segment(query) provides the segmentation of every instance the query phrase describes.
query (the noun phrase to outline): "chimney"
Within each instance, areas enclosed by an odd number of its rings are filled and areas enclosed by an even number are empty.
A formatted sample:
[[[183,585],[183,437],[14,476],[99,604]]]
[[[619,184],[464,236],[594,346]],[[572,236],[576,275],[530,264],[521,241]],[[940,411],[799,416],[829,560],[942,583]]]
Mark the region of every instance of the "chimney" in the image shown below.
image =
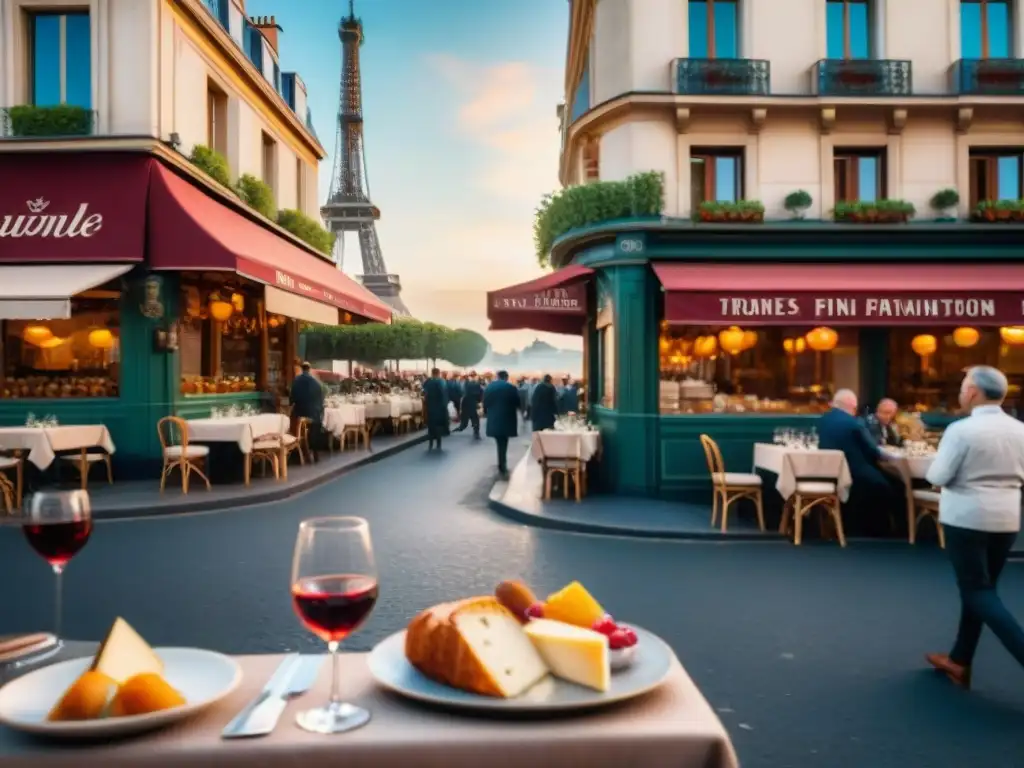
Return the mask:
[[[275,54],[279,54],[278,45],[278,37],[282,29],[277,23],[275,16],[257,16],[249,18],[250,24],[259,30]]]

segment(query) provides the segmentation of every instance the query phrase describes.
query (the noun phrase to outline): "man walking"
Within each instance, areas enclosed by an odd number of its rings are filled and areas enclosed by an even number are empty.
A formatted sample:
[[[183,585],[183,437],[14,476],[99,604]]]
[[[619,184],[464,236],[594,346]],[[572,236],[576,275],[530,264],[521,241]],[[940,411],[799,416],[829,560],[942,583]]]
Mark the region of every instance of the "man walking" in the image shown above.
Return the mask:
[[[1024,424],[1003,412],[1001,405],[1008,391],[1008,380],[999,370],[986,366],[971,367],[962,383],[958,400],[969,416],[948,426],[926,480],[941,488],[939,523],[944,526],[947,551],[955,573],[960,594],[961,614],[956,640],[949,654],[927,654],[926,660],[962,688],[970,688],[972,664],[983,626],[987,625],[1015,659],[1024,667],[1024,630],[1005,607],[995,588],[1009,553],[1021,527],[1021,488],[1024,483]]]
[[[480,383],[475,372],[471,372],[464,385],[461,406],[461,418],[460,425],[456,431],[464,431],[471,422],[475,439],[480,439],[480,423],[478,409],[483,397],[483,388]]]
[[[504,477],[508,476],[507,454],[509,438],[518,436],[519,394],[517,388],[509,382],[507,371],[499,371],[496,380],[488,385],[483,395],[484,414],[487,419],[486,435],[495,439],[497,451],[498,472]]]
[[[442,438],[449,435],[450,419],[448,409],[449,396],[445,380],[441,378],[439,369],[433,368],[431,372],[431,377],[424,382],[422,389],[424,405],[423,411],[428,433],[428,452],[433,450],[435,443],[439,452],[442,450]]]

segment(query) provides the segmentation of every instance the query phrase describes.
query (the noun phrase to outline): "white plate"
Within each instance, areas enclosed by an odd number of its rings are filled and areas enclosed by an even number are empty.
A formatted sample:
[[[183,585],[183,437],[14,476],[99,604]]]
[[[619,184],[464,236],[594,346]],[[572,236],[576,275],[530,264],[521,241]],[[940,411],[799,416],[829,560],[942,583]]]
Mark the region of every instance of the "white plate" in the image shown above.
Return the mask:
[[[77,739],[122,737],[165,726],[196,714],[232,693],[241,682],[242,670],[234,659],[212,651],[189,648],[155,648],[155,652],[164,661],[164,678],[187,700],[184,706],[143,715],[73,722],[48,722],[46,716],[66,690],[92,664],[92,657],[70,660],[42,668],[21,676],[0,689],[0,723],[16,730],[49,737]]]
[[[550,676],[516,698],[506,699],[478,695],[449,687],[425,677],[410,664],[405,655],[405,631],[391,635],[373,649],[368,662],[371,673],[380,685],[410,699],[452,708],[521,715],[545,712],[570,712],[606,706],[648,693],[663,683],[671,671],[675,654],[666,643],[653,633],[634,627],[638,637],[634,662],[626,668],[612,673],[610,690],[603,693],[571,683],[555,679]]]

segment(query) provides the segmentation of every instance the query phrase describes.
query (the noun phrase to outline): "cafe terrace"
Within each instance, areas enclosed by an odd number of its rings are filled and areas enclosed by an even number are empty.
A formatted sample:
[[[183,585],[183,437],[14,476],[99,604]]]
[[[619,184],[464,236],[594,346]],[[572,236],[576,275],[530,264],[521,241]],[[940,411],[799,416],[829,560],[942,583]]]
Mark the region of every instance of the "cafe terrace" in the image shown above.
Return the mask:
[[[329,258],[243,205],[164,144],[146,139],[123,151],[29,152],[0,154],[0,318],[3,364],[0,368],[0,426],[23,426],[30,414],[42,421],[51,417],[60,424],[97,425],[89,450],[107,451],[115,465],[134,474],[158,472],[164,456],[155,425],[162,417],[206,418],[215,410],[277,411],[286,398],[298,351],[298,331],[300,323],[390,322],[391,309],[336,267]]]
[[[819,222],[785,222],[750,225],[638,219],[609,222],[569,232],[556,241],[550,259],[556,270],[535,281],[492,292],[487,299],[492,330],[524,328],[583,336],[588,417],[600,428],[601,452],[589,471],[592,486],[608,492],[649,496],[707,498],[711,485],[700,434],[715,436],[729,472],[750,472],[755,444],[771,443],[779,430],[809,431],[837,388],[852,388],[870,408],[882,397],[893,397],[907,415],[918,414],[923,424],[938,430],[952,418],[963,369],[974,364],[991,364],[1007,372],[1012,387],[1008,407],[1018,408],[1024,376],[1024,227],[964,222],[861,226]]]

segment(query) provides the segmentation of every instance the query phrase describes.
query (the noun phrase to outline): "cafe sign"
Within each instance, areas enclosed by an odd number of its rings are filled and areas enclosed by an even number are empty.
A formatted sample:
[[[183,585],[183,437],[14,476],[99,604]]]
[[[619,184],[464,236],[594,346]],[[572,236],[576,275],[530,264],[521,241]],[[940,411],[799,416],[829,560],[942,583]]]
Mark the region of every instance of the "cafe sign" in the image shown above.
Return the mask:
[[[574,315],[582,315],[586,313],[585,286],[579,284],[561,288],[555,288],[524,294],[492,294],[492,307],[496,310],[552,313]]]
[[[89,203],[80,203],[73,212],[64,212],[50,208],[50,201],[41,196],[25,202],[26,211],[12,214],[0,213],[0,238],[35,238],[39,239],[90,238],[103,228],[103,215],[90,211]]]
[[[665,298],[666,319],[676,323],[719,325],[877,325],[954,326],[966,324],[987,325],[1018,325],[1024,322],[1024,293],[984,293],[959,295],[934,293],[850,293],[770,295],[687,292],[668,292]]]

